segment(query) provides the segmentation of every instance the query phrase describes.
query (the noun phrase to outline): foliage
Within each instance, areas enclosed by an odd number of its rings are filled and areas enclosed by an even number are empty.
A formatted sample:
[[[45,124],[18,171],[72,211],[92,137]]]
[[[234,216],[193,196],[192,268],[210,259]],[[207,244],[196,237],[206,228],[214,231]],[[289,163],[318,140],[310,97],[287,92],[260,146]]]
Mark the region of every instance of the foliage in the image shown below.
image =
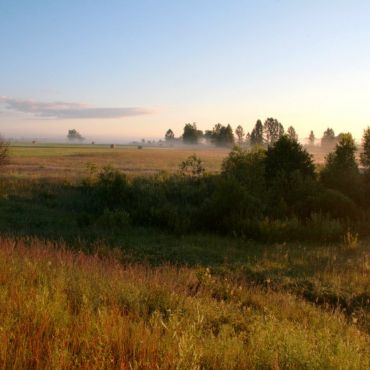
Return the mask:
[[[321,146],[325,147],[326,146],[334,146],[336,139],[334,131],[332,128],[327,128],[324,132],[321,141]]]
[[[316,138],[314,133],[311,129],[309,136],[308,141],[309,139],[309,143],[312,147],[315,143]]]
[[[84,138],[77,130],[73,129],[72,129],[68,131],[67,138],[70,141],[83,141],[84,139]]]
[[[268,145],[272,145],[281,138],[284,134],[284,130],[283,126],[277,119],[271,118],[267,118],[263,125],[264,139],[266,144]]]
[[[304,178],[315,178],[315,169],[312,157],[297,141],[287,136],[282,136],[276,141],[274,145],[268,148],[266,154],[266,176],[269,182],[270,182],[280,176],[286,178],[288,182],[292,174],[298,173]]]
[[[180,171],[182,175],[194,177],[199,177],[204,175],[205,171],[204,165],[202,160],[194,154],[190,156],[180,164]]]
[[[110,167],[105,167],[98,175],[98,179],[95,186],[96,198],[97,201],[102,203],[102,206],[110,209],[114,209],[125,206],[129,199],[128,189],[129,189],[128,179],[127,179],[126,175]]]
[[[235,128],[235,133],[237,137],[238,143],[240,145],[244,144],[243,143],[244,137],[245,135],[244,130],[242,126],[238,125],[236,129]]]
[[[340,191],[344,194],[356,200],[359,200],[362,192],[362,187],[360,175],[355,155],[357,148],[350,133],[341,135],[341,139],[336,146],[335,151],[329,154],[326,159],[326,163],[324,168],[321,172],[320,177],[322,182],[326,187]]]
[[[165,141],[168,142],[172,142],[175,138],[174,132],[170,129],[169,128],[166,132],[165,137]]]
[[[233,131],[230,125],[224,126],[219,123],[214,126],[214,127],[212,131],[207,131],[206,134],[206,138],[212,142],[214,144],[221,147],[224,146],[229,147],[227,146],[232,146],[234,143],[234,138]]]
[[[265,164],[266,154],[265,150],[257,147],[251,150],[243,150],[238,147],[235,147],[229,154],[229,155],[224,161],[222,165],[222,176],[230,178],[234,178],[246,188],[250,194],[252,194],[260,198],[264,197],[266,189],[265,168]]]
[[[250,136],[250,142],[252,146],[259,145],[263,145],[263,126],[261,120],[257,120],[257,121],[254,128],[253,129]]]
[[[370,127],[368,127],[364,132],[363,136],[362,145],[362,151],[360,156],[361,162],[361,163],[369,174],[370,170]]]
[[[183,136],[182,134],[183,142],[186,144],[198,144],[199,139],[203,136],[203,135],[202,131],[198,130],[196,124],[197,123],[187,123],[184,127]]]
[[[287,130],[287,135],[291,140],[298,141],[298,136],[293,126],[290,126]]]
[[[248,234],[244,223],[248,220],[253,220],[253,222],[257,222],[263,214],[263,203],[254,195],[234,177],[225,177],[217,181],[215,188],[211,195],[203,205],[202,214],[203,223],[208,230],[223,234],[239,235]]]

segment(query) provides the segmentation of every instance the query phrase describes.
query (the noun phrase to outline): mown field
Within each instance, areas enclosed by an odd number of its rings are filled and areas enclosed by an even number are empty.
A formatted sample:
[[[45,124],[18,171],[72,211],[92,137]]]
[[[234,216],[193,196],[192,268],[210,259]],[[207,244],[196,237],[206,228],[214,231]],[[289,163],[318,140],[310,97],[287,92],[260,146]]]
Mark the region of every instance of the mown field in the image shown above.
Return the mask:
[[[370,367],[370,241],[359,239],[350,232],[335,243],[263,243],[240,238],[224,237],[204,233],[178,234],[152,228],[129,225],[107,225],[107,219],[90,225],[82,223],[79,213],[79,193],[68,184],[82,181],[92,163],[99,167],[111,165],[133,176],[161,171],[177,171],[178,163],[195,151],[203,160],[208,171],[219,171],[222,160],[227,154],[227,150],[185,149],[152,149],[62,146],[11,147],[10,164],[2,169],[0,207],[0,368],[113,369],[366,369]]]

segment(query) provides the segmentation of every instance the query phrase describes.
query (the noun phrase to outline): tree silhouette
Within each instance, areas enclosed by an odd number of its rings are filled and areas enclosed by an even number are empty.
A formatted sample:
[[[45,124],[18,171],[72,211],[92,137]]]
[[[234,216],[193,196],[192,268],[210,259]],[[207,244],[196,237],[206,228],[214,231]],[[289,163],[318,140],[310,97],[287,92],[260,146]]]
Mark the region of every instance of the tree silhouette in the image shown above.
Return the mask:
[[[262,145],[263,143],[263,126],[261,120],[257,120],[257,121],[250,135],[250,142],[252,146],[258,145]]]
[[[303,178],[315,178],[315,169],[312,157],[296,140],[292,139],[286,135],[284,135],[273,145],[268,148],[266,155],[266,177],[269,182],[278,177],[288,180],[294,175],[298,173]]]
[[[298,141],[298,136],[293,126],[290,126],[287,130],[287,136],[291,139],[293,140]]]
[[[362,152],[360,156],[361,162],[361,163],[365,168],[369,173],[370,169],[370,127],[369,127],[365,130],[364,131],[362,143]]]
[[[238,139],[238,143],[240,146],[243,142],[243,139],[245,135],[243,127],[240,125],[238,125],[235,131],[235,133]]]
[[[336,140],[334,130],[330,128],[327,128],[324,132],[321,141],[321,146],[330,146],[334,145]]]
[[[68,131],[67,137],[69,141],[83,141],[84,139],[84,138],[77,130],[73,129],[72,129]]]
[[[313,131],[311,129],[309,136],[308,141],[309,139],[309,143],[312,147],[315,143],[315,141],[316,139]]]
[[[331,152],[326,158],[326,164],[320,175],[321,180],[325,186],[340,191],[344,194],[354,199],[357,199],[359,195],[361,186],[360,183],[360,175],[357,162],[356,161],[356,152],[357,148],[353,138],[349,132],[345,134],[342,134],[338,143],[335,148],[334,152]]]
[[[165,135],[165,141],[168,142],[172,142],[174,140],[175,136],[172,130],[170,129],[168,129]]]
[[[263,129],[265,137],[265,141],[268,145],[272,145],[280,139],[284,134],[284,130],[283,126],[277,119],[271,118],[267,118],[263,126]]]
[[[191,124],[189,123],[187,123],[184,127],[184,129],[182,137],[183,138],[183,142],[187,144],[197,144],[199,140],[203,135],[202,131],[198,130],[195,122]]]

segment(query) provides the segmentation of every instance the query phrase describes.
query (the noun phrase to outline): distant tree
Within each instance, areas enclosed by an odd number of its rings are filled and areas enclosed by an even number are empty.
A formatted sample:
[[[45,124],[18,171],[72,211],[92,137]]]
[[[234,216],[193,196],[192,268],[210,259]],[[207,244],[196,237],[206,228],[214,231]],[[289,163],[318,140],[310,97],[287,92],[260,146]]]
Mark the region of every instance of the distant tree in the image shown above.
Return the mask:
[[[250,144],[251,146],[251,135],[249,131],[246,135],[245,142],[245,144],[249,146]]]
[[[329,188],[337,190],[350,197],[353,199],[358,199],[361,190],[361,180],[357,162],[356,161],[356,152],[357,148],[351,133],[342,134],[340,139],[336,146],[334,151],[327,156],[325,166],[320,175],[322,183]]]
[[[312,147],[315,143],[315,141],[316,139],[313,131],[311,129],[309,136],[308,141],[309,139],[309,143]]]
[[[283,126],[277,119],[271,118],[267,118],[265,122],[264,123],[263,128],[265,139],[265,141],[268,145],[272,145],[280,139],[284,134],[284,130]]]
[[[263,126],[261,120],[257,120],[257,121],[250,135],[250,144],[253,146],[258,145],[262,145],[263,143]]]
[[[198,140],[202,139],[204,136],[204,134],[202,130],[197,130],[197,134]]]
[[[206,133],[207,137],[210,137],[211,142],[217,146],[232,146],[234,143],[234,138],[233,131],[230,125],[224,126],[219,123],[214,126],[212,132],[207,131]]]
[[[243,140],[245,135],[243,127],[240,125],[238,125],[235,131],[235,133],[238,139],[238,143],[240,146],[243,142]]]
[[[173,141],[175,138],[174,132],[170,129],[168,129],[165,135],[165,141],[168,142],[173,142]]]
[[[287,136],[291,139],[293,140],[298,141],[298,136],[293,126],[290,126],[287,130]]]
[[[68,131],[67,137],[69,141],[83,141],[84,139],[84,138],[77,130],[73,129],[72,129]]]
[[[186,144],[197,144],[199,140],[202,136],[203,135],[202,131],[198,130],[196,124],[197,123],[187,123],[184,127],[183,136],[182,134],[183,142]]]
[[[364,132],[362,142],[362,151],[360,157],[361,163],[364,167],[367,173],[370,173],[370,127],[368,127]]]
[[[221,140],[222,146],[232,146],[234,143],[234,136],[232,128],[230,124],[229,123],[226,127],[222,127],[221,130]]]
[[[0,166],[1,166],[5,165],[8,161],[9,153],[9,146],[7,142],[0,136]]]
[[[180,171],[182,175],[197,178],[203,175],[205,171],[204,165],[202,160],[194,154],[190,156],[180,164]]]
[[[213,131],[211,130],[206,130],[204,133],[203,137],[204,137],[206,141],[211,142],[212,142]]]
[[[329,128],[327,128],[324,132],[321,141],[321,146],[332,146],[335,144],[336,140],[335,134],[333,129]]]

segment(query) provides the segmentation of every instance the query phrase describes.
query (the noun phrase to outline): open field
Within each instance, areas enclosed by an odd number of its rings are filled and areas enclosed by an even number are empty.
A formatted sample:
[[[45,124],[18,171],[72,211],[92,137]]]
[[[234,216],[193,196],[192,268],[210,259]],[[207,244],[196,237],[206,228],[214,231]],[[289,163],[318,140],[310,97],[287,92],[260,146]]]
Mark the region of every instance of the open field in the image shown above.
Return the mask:
[[[17,177],[41,177],[75,179],[86,174],[88,165],[95,164],[98,168],[110,165],[130,175],[141,175],[157,173],[161,171],[174,172],[178,170],[179,163],[194,153],[202,159],[208,172],[219,172],[222,161],[229,153],[229,149],[221,148],[197,147],[179,147],[175,148],[157,147],[145,147],[140,150],[135,146],[115,146],[114,150],[107,145],[67,145],[49,144],[23,145],[25,144],[12,145],[10,149],[11,159],[6,169],[7,175]],[[327,153],[322,151],[319,147],[311,148],[316,163],[322,164]]]
[[[288,242],[270,243],[208,233],[178,233],[131,224],[114,224],[114,220],[101,218],[92,223],[86,223],[80,188],[76,186],[87,173],[87,162],[100,167],[111,165],[133,176],[177,170],[179,162],[194,152],[204,160],[207,170],[217,172],[228,151],[222,149],[152,148],[72,146],[12,146],[9,165],[2,171],[0,196],[0,368],[135,369],[368,369],[370,365],[370,244],[368,239],[359,240],[355,234],[341,235],[337,243]]]
[[[7,168],[7,172],[10,176],[73,178],[86,174],[87,164],[93,164],[98,167],[111,166],[133,175],[150,174],[165,171],[173,172],[178,170],[179,163],[194,153],[201,157],[206,167],[209,172],[219,171],[223,159],[228,153],[228,149],[186,148],[157,148],[145,147],[140,150],[136,147],[124,146],[117,146],[113,149],[103,145],[75,145],[12,146],[10,150],[11,160]]]

